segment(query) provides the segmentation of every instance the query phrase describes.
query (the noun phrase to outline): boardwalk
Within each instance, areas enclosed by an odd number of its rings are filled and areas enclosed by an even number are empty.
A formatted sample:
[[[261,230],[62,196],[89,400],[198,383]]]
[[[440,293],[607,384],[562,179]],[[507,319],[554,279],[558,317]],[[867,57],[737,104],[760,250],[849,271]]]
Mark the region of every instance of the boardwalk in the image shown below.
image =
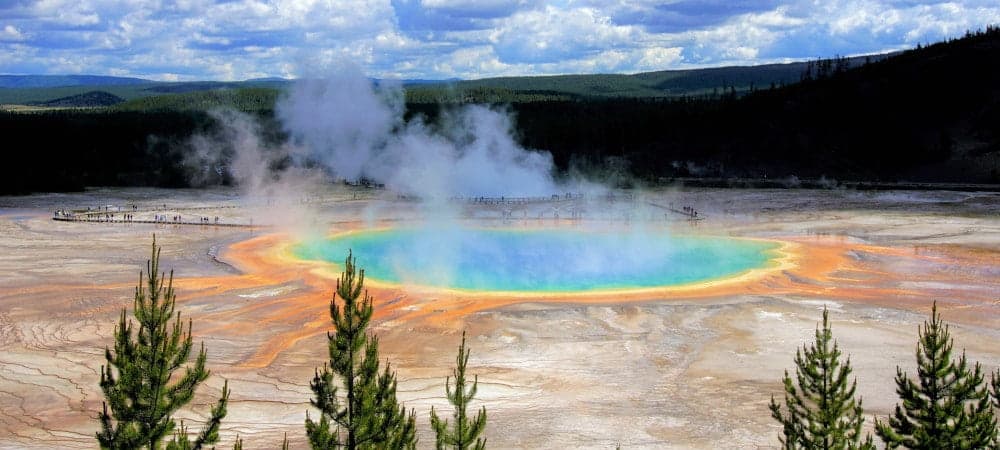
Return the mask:
[[[261,228],[261,225],[254,225],[251,218],[250,223],[243,223],[235,222],[228,218],[216,215],[208,216],[191,213],[193,211],[216,210],[226,208],[236,208],[232,206],[173,208],[140,209],[134,206],[127,208],[109,205],[104,207],[75,210],[56,210],[53,215],[53,220],[70,222],[137,224],[178,225],[193,226],[255,228]]]
[[[681,207],[681,209],[676,209],[672,204],[669,206],[665,206],[652,202],[646,202],[647,205],[662,209],[674,213],[679,214],[684,216],[690,220],[703,220],[706,218],[692,207],[686,206]]]

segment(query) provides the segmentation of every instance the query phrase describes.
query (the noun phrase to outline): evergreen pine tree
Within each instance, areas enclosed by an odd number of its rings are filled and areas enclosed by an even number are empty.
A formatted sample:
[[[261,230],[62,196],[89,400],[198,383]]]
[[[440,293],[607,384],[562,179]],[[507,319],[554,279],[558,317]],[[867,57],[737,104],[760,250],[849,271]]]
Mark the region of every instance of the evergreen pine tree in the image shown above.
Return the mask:
[[[789,449],[875,449],[870,434],[862,441],[861,431],[864,420],[862,402],[854,398],[857,381],[848,379],[852,371],[849,357],[841,363],[841,350],[833,339],[827,311],[824,307],[822,327],[815,330],[815,343],[795,352],[796,380],[792,379],[786,369],[783,379],[785,393],[784,412],[773,396],[769,407],[773,417],[783,425],[782,448]]]
[[[451,390],[450,377],[446,380],[446,394],[449,401],[455,408],[453,416],[454,422],[453,428],[449,430],[447,419],[442,420],[437,416],[433,406],[430,413],[431,423],[436,435],[436,449],[441,450],[445,449],[464,450],[471,449],[480,450],[485,449],[485,440],[479,437],[484,430],[486,422],[486,409],[484,405],[473,420],[467,414],[467,406],[477,393],[478,379],[477,375],[471,385],[467,387],[467,383],[465,373],[470,351],[465,348],[465,333],[464,331],[456,360],[457,367],[452,371],[455,378],[455,389]]]
[[[993,398],[994,406],[1000,412],[1000,369],[997,369],[997,371],[993,373],[991,378],[992,394]]]
[[[914,382],[897,366],[896,390],[902,401],[902,405],[897,404],[893,415],[886,422],[876,421],[876,432],[889,448],[905,447],[911,449],[976,449],[987,448],[996,436],[996,422],[991,409],[988,389],[984,382],[981,366],[977,361],[970,371],[964,352],[956,363],[951,356],[953,343],[947,325],[942,322],[937,312],[935,302],[932,308],[931,322],[925,322],[920,332],[916,353],[918,382]]]
[[[328,333],[329,363],[317,371],[310,385],[316,397],[310,403],[320,410],[319,421],[314,421],[307,415],[306,430],[312,449],[345,448],[349,450],[378,448],[383,449],[403,449],[414,448],[416,442],[414,413],[406,414],[406,409],[396,401],[396,378],[388,363],[380,375],[377,337],[368,335],[366,330],[373,312],[372,299],[363,289],[364,271],[357,272],[354,259],[350,253],[345,262],[345,269],[337,283],[335,294],[330,304],[330,314],[336,331],[332,334]],[[339,396],[335,375],[343,382],[344,394]],[[335,301],[338,296],[343,300],[343,309]]]
[[[999,414],[1000,416],[1000,369],[996,369],[998,370],[991,375],[991,382],[994,410],[994,417],[1000,419]],[[1000,431],[999,429],[994,437],[994,450],[1000,450]]]
[[[123,308],[115,333],[115,349],[106,348],[107,366],[102,366],[100,385],[105,397],[103,411],[98,415],[102,429],[95,435],[102,449],[159,449],[168,434],[174,433],[173,440],[167,443],[167,449],[199,449],[218,441],[218,432],[221,421],[225,415],[229,395],[228,382],[224,385],[221,398],[211,411],[209,420],[193,442],[189,440],[186,427],[182,423],[178,431],[172,415],[191,400],[197,386],[209,376],[209,371],[205,368],[206,354],[203,343],[193,365],[186,366],[183,374],[175,376],[175,372],[187,363],[193,346],[190,319],[186,331],[175,307],[176,296],[172,287],[173,271],[164,286],[163,274],[158,274],[160,250],[153,239],[151,259],[147,261],[145,289],[141,271],[134,297],[134,314],[139,328],[133,334],[133,324]]]

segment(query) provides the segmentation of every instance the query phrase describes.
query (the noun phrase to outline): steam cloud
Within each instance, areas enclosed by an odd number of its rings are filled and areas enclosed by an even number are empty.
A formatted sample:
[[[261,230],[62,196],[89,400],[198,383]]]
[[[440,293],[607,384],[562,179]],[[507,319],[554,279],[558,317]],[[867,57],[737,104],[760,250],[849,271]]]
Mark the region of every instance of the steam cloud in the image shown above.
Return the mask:
[[[404,121],[404,92],[398,84],[379,83],[377,87],[356,68],[344,67],[325,80],[300,80],[277,106],[276,113],[293,142],[293,155],[298,162],[319,164],[335,177],[351,180],[366,179],[384,184],[396,192],[423,197],[473,196],[545,196],[561,192],[553,178],[554,166],[550,153],[525,150],[512,137],[512,121],[506,112],[478,105],[470,105],[444,112],[437,126],[433,127],[420,119]]]
[[[325,78],[307,78],[296,82],[276,104],[275,117],[290,139],[282,143],[266,142],[261,122],[251,116],[233,111],[211,112],[219,127],[214,132],[192,138],[186,153],[194,185],[226,181],[238,185],[248,206],[264,208],[254,214],[269,223],[311,233],[317,230],[307,224],[317,221],[316,211],[307,204],[312,193],[321,194],[328,183],[342,179],[352,181],[363,179],[384,185],[394,192],[425,199],[422,209],[434,211],[429,220],[449,222],[459,210],[445,200],[454,197],[548,197],[555,194],[585,191],[592,195],[606,192],[602,186],[577,179],[556,181],[552,156],[547,152],[524,149],[515,141],[513,120],[506,109],[477,105],[467,105],[444,109],[432,124],[419,117],[405,119],[405,94],[400,84],[371,81],[357,67],[344,65]],[[363,213],[372,218],[379,216],[378,205],[370,205]]]

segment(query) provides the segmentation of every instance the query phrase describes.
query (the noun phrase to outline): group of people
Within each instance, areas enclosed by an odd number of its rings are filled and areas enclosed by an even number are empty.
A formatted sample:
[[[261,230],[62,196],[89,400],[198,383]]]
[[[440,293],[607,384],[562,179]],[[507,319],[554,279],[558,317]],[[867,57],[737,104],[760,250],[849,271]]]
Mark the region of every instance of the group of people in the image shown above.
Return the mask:
[[[157,222],[168,222],[167,215],[154,215],[154,221]],[[172,222],[181,222],[182,220],[182,216],[180,215],[175,215],[171,216],[169,221]]]
[[[169,217],[169,221],[167,215],[154,215],[154,222],[172,222],[179,223],[183,222],[183,215],[174,215]],[[220,221],[219,216],[214,216],[214,223],[213,218],[205,217],[199,217],[199,224],[218,224]]]
[[[91,221],[106,222],[113,222],[120,221],[116,219],[116,214],[112,213],[104,213],[102,214],[88,214],[84,215],[85,220]],[[132,222],[134,217],[132,214],[122,214],[120,222]],[[64,214],[64,216],[69,218],[76,219],[75,215],[69,214]]]

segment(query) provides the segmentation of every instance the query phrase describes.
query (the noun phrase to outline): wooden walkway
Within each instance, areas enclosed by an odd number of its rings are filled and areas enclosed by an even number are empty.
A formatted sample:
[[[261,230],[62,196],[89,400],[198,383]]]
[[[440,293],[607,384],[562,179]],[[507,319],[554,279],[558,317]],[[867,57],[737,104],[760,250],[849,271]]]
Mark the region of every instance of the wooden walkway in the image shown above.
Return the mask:
[[[685,216],[689,220],[702,220],[706,219],[695,210],[689,207],[684,207],[680,210],[676,209],[672,206],[665,206],[655,203],[646,201],[646,204],[658,208],[681,215]]]
[[[106,220],[98,218],[65,216],[52,217],[54,221],[73,222],[100,223],[135,224],[179,225],[192,225],[208,227],[229,227],[252,228],[263,228],[267,226],[263,225],[255,225],[249,224],[204,222],[196,221],[173,221],[169,220],[165,221],[135,219],[131,220],[124,220],[120,218]]]
[[[220,216],[211,217],[195,215],[189,219],[178,213],[202,210],[213,210],[235,208],[237,206],[166,208],[145,209],[114,207],[102,209],[72,210],[56,210],[53,215],[54,221],[117,224],[143,224],[241,228],[265,228],[269,226],[250,223],[225,222]]]

